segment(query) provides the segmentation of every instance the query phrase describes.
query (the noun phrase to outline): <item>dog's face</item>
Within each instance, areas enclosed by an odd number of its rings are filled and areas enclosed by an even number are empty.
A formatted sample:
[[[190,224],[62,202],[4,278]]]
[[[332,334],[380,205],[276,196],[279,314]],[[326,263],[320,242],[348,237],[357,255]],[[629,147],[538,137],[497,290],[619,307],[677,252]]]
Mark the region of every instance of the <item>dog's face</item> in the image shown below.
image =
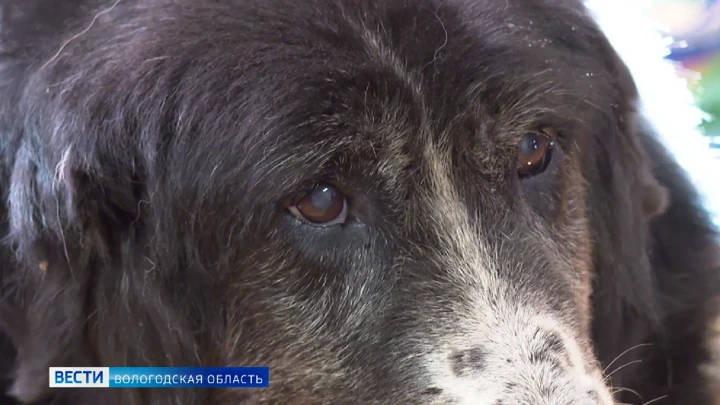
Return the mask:
[[[321,5],[322,12],[294,9],[273,28],[285,34],[245,62],[229,57],[240,72],[227,72],[247,94],[224,93],[234,104],[217,117],[226,121],[204,132],[192,161],[203,166],[188,168],[187,179],[207,175],[202,187],[207,196],[193,221],[199,233],[215,243],[219,260],[209,272],[226,276],[223,302],[228,320],[220,355],[224,364],[259,364],[271,366],[272,387],[257,396],[285,403],[333,402],[345,398],[362,402],[502,404],[608,404],[612,402],[590,344],[592,257],[588,194],[594,150],[594,137],[623,138],[628,130],[620,111],[630,108],[610,52],[579,7],[529,2],[505,6],[505,2],[434,3],[394,2],[366,7],[350,3]]]
[[[568,1],[302,1],[264,1],[235,3],[136,6],[123,22],[84,34],[88,44],[100,44],[56,55],[54,75],[83,50],[94,64],[77,77],[47,88],[56,127],[95,128],[87,136],[59,135],[44,153],[56,156],[54,191],[62,183],[68,222],[80,218],[82,232],[65,231],[61,237],[83,241],[58,256],[38,256],[47,278],[67,258],[92,267],[88,334],[96,357],[102,364],[170,364],[268,365],[272,376],[268,390],[212,392],[210,401],[235,404],[239,398],[267,403],[612,404],[591,340],[592,296],[599,236],[593,224],[611,215],[591,202],[592,193],[612,196],[648,215],[658,208],[629,191],[648,190],[640,163],[633,134],[633,86],[624,68],[580,4]],[[615,157],[614,173],[599,173]],[[91,249],[100,259],[90,260],[82,249]],[[619,177],[628,189],[614,190]],[[101,208],[86,201],[111,201]],[[112,48],[109,62],[99,57]],[[14,233],[22,233],[16,214]]]

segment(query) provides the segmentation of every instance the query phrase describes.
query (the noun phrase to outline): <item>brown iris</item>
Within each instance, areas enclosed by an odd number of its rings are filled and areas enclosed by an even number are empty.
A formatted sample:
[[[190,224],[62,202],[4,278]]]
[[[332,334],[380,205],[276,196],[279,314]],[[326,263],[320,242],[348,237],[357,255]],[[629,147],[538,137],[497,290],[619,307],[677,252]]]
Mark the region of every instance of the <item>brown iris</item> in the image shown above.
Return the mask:
[[[531,131],[522,136],[518,149],[518,173],[521,178],[526,178],[538,175],[546,170],[552,158],[552,151],[554,143],[553,139],[547,131]]]
[[[327,226],[335,225],[344,223],[347,217],[347,201],[344,195],[336,188],[330,185],[325,184],[321,184],[299,199],[293,206],[289,207],[289,211],[298,218],[312,224]]]

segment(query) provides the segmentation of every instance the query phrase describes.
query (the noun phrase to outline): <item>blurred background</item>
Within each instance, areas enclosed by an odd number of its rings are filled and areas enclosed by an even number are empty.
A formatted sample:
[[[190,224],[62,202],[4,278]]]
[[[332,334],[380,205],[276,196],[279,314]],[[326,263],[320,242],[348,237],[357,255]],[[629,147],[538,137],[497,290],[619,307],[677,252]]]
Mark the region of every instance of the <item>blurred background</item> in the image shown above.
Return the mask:
[[[684,155],[685,159],[679,158],[681,163],[699,183],[703,183],[703,189],[708,200],[708,207],[715,213],[716,221],[720,226],[720,0],[631,0],[642,4],[642,8],[649,18],[657,24],[658,29],[666,36],[668,49],[666,59],[674,62],[677,76],[683,79],[694,97],[695,103],[704,113],[699,126],[701,136],[690,134],[702,139],[689,138],[688,134],[671,135],[679,138],[666,143],[678,155]],[[707,145],[712,162],[708,164],[693,163],[693,157],[701,161],[699,145]],[[679,110],[676,115],[679,122],[681,113]]]
[[[720,0],[652,0],[646,8],[647,15],[659,24],[659,28],[671,37],[669,59],[677,62],[678,75],[686,79],[689,87],[693,93],[699,107],[708,114],[700,128],[707,137],[708,147],[712,149],[716,160],[720,158]],[[720,187],[720,173],[715,173],[718,177],[718,187]]]

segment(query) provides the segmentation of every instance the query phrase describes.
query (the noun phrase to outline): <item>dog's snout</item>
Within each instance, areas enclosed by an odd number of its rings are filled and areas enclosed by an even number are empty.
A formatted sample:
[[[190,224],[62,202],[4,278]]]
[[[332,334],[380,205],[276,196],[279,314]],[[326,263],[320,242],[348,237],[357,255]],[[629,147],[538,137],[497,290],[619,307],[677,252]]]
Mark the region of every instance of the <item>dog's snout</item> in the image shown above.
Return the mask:
[[[551,326],[543,325],[547,320],[516,323],[508,318],[494,328],[488,328],[471,339],[467,336],[450,344],[442,361],[444,370],[433,367],[436,379],[432,382],[434,389],[432,397],[437,398],[439,402],[448,401],[460,404],[505,404],[538,405],[542,404],[611,405],[614,401],[597,368],[583,353],[576,339],[559,325]]]

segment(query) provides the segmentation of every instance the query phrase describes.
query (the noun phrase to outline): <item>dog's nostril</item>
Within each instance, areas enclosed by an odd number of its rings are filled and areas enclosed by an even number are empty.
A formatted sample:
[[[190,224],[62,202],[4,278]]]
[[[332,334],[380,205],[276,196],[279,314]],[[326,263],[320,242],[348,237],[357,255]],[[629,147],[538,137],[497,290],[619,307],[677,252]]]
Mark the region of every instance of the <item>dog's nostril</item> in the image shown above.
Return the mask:
[[[553,353],[558,354],[564,352],[564,345],[562,339],[557,332],[549,332],[546,338],[546,344],[549,351]]]
[[[471,372],[484,370],[485,364],[485,358],[486,354],[481,348],[473,348],[471,349],[455,352],[449,356],[452,370],[456,375],[461,377]]]
[[[598,404],[602,404],[603,402],[602,397],[598,391],[596,390],[588,390],[587,393],[590,398],[595,402]]]
[[[530,354],[530,361],[534,363],[541,362],[549,362],[554,363],[557,368],[562,368],[564,362],[566,366],[571,364],[571,360],[562,337],[555,331],[539,331],[538,337],[542,340],[541,347]]]
[[[426,389],[420,394],[424,395],[435,396],[442,394],[442,389],[435,387],[431,387]]]

